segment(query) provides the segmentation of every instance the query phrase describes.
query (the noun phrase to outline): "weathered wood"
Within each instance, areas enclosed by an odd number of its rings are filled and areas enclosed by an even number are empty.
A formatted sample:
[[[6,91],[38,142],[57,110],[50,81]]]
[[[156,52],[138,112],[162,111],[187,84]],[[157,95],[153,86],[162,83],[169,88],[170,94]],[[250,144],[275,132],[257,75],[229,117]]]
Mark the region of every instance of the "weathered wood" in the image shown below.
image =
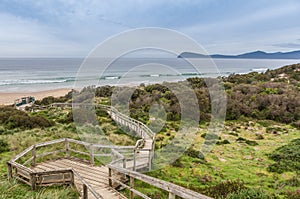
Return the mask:
[[[87,147],[91,144],[83,141],[81,141],[67,138],[68,142],[77,144],[82,145]]]
[[[52,152],[47,152],[40,154],[36,155],[36,157],[42,157],[55,154],[60,153],[62,153],[66,151],[63,149],[59,149],[61,150],[50,151]]]
[[[112,169],[109,168],[109,173],[108,177],[109,175],[108,181],[109,179],[109,186],[112,187],[112,178],[111,180],[112,174]]]
[[[170,192],[169,193],[168,199],[175,199],[175,194],[174,194]]]
[[[94,157],[111,157],[111,154],[93,154]]]
[[[18,163],[11,161],[8,162],[10,163],[12,167],[16,168],[20,168],[22,170],[26,171],[30,173],[33,173],[33,169],[32,171],[31,169],[24,166]]]
[[[14,163],[16,161],[25,155],[34,148],[32,147],[34,146],[31,146],[29,147],[25,150],[19,154],[14,158],[12,160]]]
[[[18,176],[13,176],[14,178],[30,186],[31,186],[31,182],[27,181],[24,179]]]
[[[88,190],[86,184],[83,184],[83,199],[88,199]]]
[[[201,199],[211,199],[211,198],[193,191],[171,183],[155,178],[149,176],[133,171],[114,166],[115,165],[108,165],[109,168],[118,172],[125,174],[134,178],[137,179],[161,189],[172,193],[180,197],[188,199],[192,199],[196,198]]]
[[[70,157],[69,144],[69,143],[68,139],[65,139],[65,145],[66,157]]]
[[[24,178],[29,179],[30,179],[30,177],[31,173],[29,173],[24,170],[17,168],[15,170],[15,174],[18,175],[19,175]]]
[[[119,180],[116,179],[112,177],[112,181],[114,181],[122,186],[126,188],[130,191],[139,196],[145,199],[151,199],[151,198],[144,194],[139,191],[132,188]]]
[[[65,138],[61,138],[63,139],[59,139],[45,142],[37,144],[36,143],[36,147],[41,147],[49,145],[51,145],[63,142],[65,141]]]
[[[32,173],[31,176],[30,181],[31,185],[31,189],[34,190],[36,189],[36,177],[35,173]]]
[[[33,160],[34,157],[30,157],[28,160],[23,163],[23,165],[26,165]]]
[[[133,171],[136,171],[136,158],[137,154],[135,149],[134,151],[133,162]]]
[[[90,161],[91,165],[94,165],[94,149],[93,144],[90,144],[89,148],[90,152]]]
[[[8,176],[8,180],[11,180],[12,178],[12,167],[10,163],[8,161],[7,163]]]
[[[134,190],[134,179],[131,175],[130,178],[130,199],[133,199],[134,197],[134,192],[131,190]]]
[[[31,166],[33,166],[33,168],[36,164],[36,145],[33,145],[32,152],[32,161]]]
[[[91,193],[98,199],[102,199],[103,197],[98,194],[91,186],[90,187],[88,183],[86,183],[86,181],[74,170],[73,169],[73,173],[86,187],[86,189],[90,189],[88,190],[92,192]]]

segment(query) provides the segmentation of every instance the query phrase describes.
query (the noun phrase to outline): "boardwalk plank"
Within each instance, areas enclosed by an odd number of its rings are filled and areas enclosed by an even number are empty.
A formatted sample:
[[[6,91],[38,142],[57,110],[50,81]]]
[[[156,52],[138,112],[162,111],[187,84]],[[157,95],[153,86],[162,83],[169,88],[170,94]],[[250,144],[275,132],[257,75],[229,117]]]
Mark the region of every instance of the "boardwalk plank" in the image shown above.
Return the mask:
[[[82,178],[100,195],[105,199],[116,199],[125,198],[125,197],[115,190],[110,188],[108,185],[108,168],[103,166],[99,167],[100,166],[94,166],[87,164],[79,162],[76,162],[72,160],[68,159],[56,159],[58,160],[49,161],[41,163],[39,163],[34,167],[33,168],[34,171],[48,171],[66,168],[71,168],[75,169],[75,171],[79,173]],[[82,194],[83,187],[82,189],[83,185],[81,181],[75,177],[74,179],[74,183],[77,190]],[[88,193],[88,198],[90,199],[95,198],[92,193]]]

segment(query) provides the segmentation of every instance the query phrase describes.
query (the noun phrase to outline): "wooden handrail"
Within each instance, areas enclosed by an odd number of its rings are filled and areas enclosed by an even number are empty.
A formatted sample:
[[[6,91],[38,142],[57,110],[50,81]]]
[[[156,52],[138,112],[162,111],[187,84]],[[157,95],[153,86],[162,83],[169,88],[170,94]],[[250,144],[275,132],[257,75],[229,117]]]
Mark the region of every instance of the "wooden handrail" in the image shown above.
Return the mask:
[[[118,172],[124,174],[133,178],[139,180],[156,187],[166,191],[170,193],[186,199],[196,199],[194,198],[201,199],[212,199],[209,197],[201,194],[185,188],[174,184],[169,182],[168,182],[152,177],[133,171],[126,169],[118,167],[112,164],[107,165],[109,168]],[[116,180],[112,177],[109,179],[113,181]]]
[[[80,174],[73,169],[72,168],[73,175],[74,175],[82,182],[84,187],[85,187],[98,199],[103,199],[103,197],[96,192],[84,179],[80,176]],[[85,197],[84,195],[83,198],[87,198],[87,196]],[[87,193],[82,193],[85,194],[89,194]]]

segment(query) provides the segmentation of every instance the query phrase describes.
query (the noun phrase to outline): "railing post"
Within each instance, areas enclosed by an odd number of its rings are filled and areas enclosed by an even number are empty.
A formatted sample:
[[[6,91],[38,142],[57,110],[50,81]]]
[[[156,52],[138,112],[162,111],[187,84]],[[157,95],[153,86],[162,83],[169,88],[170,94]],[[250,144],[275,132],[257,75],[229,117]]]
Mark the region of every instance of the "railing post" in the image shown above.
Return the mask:
[[[169,191],[169,195],[168,199],[175,199],[175,194],[174,194],[170,192]]]
[[[93,166],[94,164],[94,148],[92,143],[89,148],[90,148],[90,162]]]
[[[111,180],[112,176],[112,171],[110,167],[109,169],[109,186],[112,187],[112,178]]]
[[[134,179],[131,175],[130,177],[130,190],[131,188],[130,193],[130,197],[128,198],[133,199],[134,197],[134,192],[131,190],[134,189]]]
[[[36,189],[36,175],[37,174],[33,173],[30,175],[31,179],[30,178],[31,185],[31,189],[34,190]]]
[[[33,159],[32,160],[32,164],[30,164],[34,167],[36,164],[36,145],[33,145],[32,154]]]
[[[148,159],[149,167],[149,171],[151,171],[152,167],[152,150],[149,150],[149,161]]]
[[[88,199],[88,192],[86,184],[83,184],[83,199]]]
[[[70,157],[69,143],[68,139],[66,137],[65,142],[65,147],[66,153],[66,157]]]
[[[73,169],[71,172],[71,182],[72,186],[75,186],[74,175]]]
[[[123,158],[123,168],[126,169],[126,158]]]
[[[133,171],[136,171],[136,149],[134,149],[134,153],[133,162]]]
[[[126,169],[126,158],[124,156],[123,161],[123,168]],[[124,174],[124,180],[126,180],[126,174]]]
[[[12,178],[12,165],[8,162],[7,162],[8,176],[8,180],[11,180]]]

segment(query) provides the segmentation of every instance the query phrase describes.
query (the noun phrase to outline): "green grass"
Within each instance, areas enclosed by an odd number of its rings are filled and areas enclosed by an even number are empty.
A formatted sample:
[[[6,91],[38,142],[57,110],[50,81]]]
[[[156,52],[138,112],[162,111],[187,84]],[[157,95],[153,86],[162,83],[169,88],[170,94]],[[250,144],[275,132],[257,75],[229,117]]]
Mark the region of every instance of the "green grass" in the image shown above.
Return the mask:
[[[299,137],[299,131],[287,125],[276,124],[289,132],[277,135],[266,132],[266,127],[256,122],[250,126],[248,122],[236,121],[226,123],[225,129],[221,136],[222,140],[228,140],[231,144],[219,145],[215,145],[211,153],[205,157],[206,163],[196,158],[190,157],[186,155],[179,159],[183,167],[169,166],[158,171],[152,171],[149,175],[172,182],[197,191],[205,193],[205,189],[218,183],[225,180],[231,180],[240,179],[244,181],[246,187],[253,189],[263,189],[269,194],[276,194],[283,197],[287,191],[292,191],[299,190],[299,186],[290,186],[289,183],[283,183],[297,176],[296,172],[287,172],[280,174],[268,172],[267,167],[275,162],[267,156],[277,148],[289,143],[294,139]],[[200,149],[201,145],[204,141],[202,134],[206,132],[203,128],[197,135],[195,140],[194,147]],[[250,145],[245,142],[238,142],[234,133],[238,133],[239,137],[256,142],[257,145]],[[265,139],[257,139],[257,132],[261,133]],[[160,137],[164,137],[161,133]]]

